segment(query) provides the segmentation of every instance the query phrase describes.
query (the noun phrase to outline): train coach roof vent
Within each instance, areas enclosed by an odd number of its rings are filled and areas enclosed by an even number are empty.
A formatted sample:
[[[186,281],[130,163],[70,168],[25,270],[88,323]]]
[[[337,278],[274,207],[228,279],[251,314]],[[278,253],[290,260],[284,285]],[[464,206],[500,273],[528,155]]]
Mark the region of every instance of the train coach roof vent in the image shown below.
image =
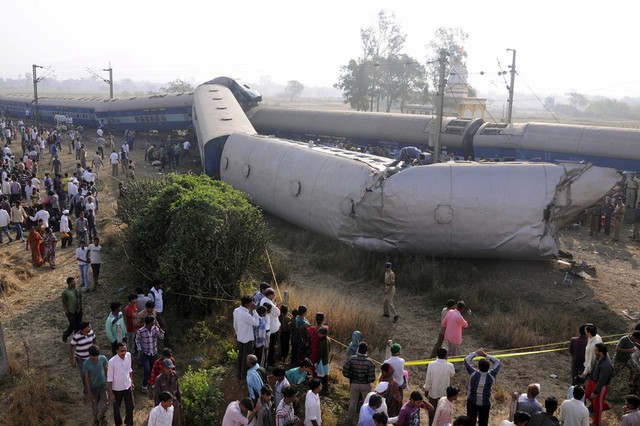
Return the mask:
[[[129,100],[133,100],[137,98],[135,96],[130,98],[129,99]]]
[[[195,92],[188,92],[187,94],[192,96],[194,93]]]
[[[508,125],[505,123],[489,123],[481,130],[480,134],[483,135],[498,135],[502,134],[503,129]]]
[[[214,89],[209,89],[209,92],[217,92],[220,90],[216,88]]]
[[[233,119],[230,117],[223,117],[222,116],[221,121],[230,121]]]
[[[212,100],[221,100],[224,98],[220,97],[213,97]]]
[[[225,110],[228,108],[225,106],[220,106],[215,109],[221,110]]]

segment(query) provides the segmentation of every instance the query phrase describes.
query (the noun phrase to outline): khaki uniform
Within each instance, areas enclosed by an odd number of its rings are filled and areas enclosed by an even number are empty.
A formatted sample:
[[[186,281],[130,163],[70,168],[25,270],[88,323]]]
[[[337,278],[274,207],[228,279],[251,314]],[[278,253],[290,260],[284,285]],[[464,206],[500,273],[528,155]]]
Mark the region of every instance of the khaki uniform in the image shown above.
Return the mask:
[[[385,271],[384,283],[385,281],[384,292],[385,297],[384,300],[384,315],[390,315],[394,317],[397,316],[397,312],[393,302],[394,297],[395,293],[395,273],[390,269]]]

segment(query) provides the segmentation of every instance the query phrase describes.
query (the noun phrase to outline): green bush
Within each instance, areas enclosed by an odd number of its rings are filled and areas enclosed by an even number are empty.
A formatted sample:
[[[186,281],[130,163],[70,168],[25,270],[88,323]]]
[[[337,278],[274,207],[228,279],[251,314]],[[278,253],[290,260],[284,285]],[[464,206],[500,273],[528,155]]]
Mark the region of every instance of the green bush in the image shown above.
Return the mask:
[[[197,176],[171,174],[160,180],[136,181],[128,189],[127,197],[119,200],[117,212],[119,218],[129,226],[124,230],[126,246],[136,255],[132,259],[135,267],[148,277],[161,276],[175,293],[180,293],[195,297],[178,296],[184,299],[181,305],[186,309],[198,306],[210,309],[215,301],[201,297],[224,298],[236,298],[239,294],[238,283],[243,274],[251,264],[261,259],[268,240],[269,234],[259,209],[249,205],[245,195],[226,184],[203,175]]]
[[[183,406],[183,416],[184,424],[195,426],[207,426],[215,424],[220,424],[222,419],[219,418],[220,402],[224,400],[222,393],[219,388],[219,383],[224,375],[224,368],[202,369],[194,371],[189,367],[188,371],[181,377],[180,384]]]

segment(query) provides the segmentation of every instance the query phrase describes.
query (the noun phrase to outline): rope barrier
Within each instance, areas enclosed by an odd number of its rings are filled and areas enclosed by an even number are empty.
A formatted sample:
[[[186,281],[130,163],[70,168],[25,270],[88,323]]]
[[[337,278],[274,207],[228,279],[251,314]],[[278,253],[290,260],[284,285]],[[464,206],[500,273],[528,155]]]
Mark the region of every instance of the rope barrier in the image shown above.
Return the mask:
[[[283,300],[279,287],[275,272],[270,258],[269,253],[267,248],[265,248],[265,254],[266,254],[270,269],[272,273],[273,279],[278,293],[278,297],[281,302],[284,302],[284,298]]]
[[[512,353],[492,354],[492,356],[499,359],[529,355],[535,355],[545,353],[557,352],[562,351],[566,351],[568,348],[556,348],[554,349],[547,349],[536,351],[529,351]],[[435,361],[435,359],[427,359],[425,360],[406,361],[404,366],[412,366],[427,365]],[[463,357],[459,357],[455,358],[449,358],[446,360],[453,363],[458,362],[463,362],[465,358]],[[617,343],[616,339],[611,341],[602,343],[607,345]],[[484,357],[475,357],[474,360],[482,359]],[[517,348],[520,350],[524,348]]]

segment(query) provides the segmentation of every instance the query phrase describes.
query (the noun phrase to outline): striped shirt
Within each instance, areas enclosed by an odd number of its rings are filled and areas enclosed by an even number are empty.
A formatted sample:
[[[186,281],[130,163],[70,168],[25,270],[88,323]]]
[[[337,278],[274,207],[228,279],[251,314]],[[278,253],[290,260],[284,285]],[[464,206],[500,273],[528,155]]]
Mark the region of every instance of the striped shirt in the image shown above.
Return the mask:
[[[468,392],[467,397],[469,402],[479,406],[489,406],[491,401],[491,396],[492,386],[500,369],[500,360],[487,354],[486,359],[490,361],[493,365],[488,372],[481,372],[473,367],[472,359],[477,356],[476,352],[472,352],[464,360],[466,368],[470,376],[468,387]]]
[[[136,342],[138,350],[143,352],[148,355],[157,355],[157,341],[164,338],[164,331],[156,325],[153,325],[150,330],[146,326],[139,329],[136,334]]]
[[[90,346],[94,344],[96,338],[93,330],[90,330],[86,336],[80,332],[75,334],[70,342],[70,345],[75,347],[74,352],[75,357],[85,360],[89,358],[89,354],[88,350]]]
[[[295,423],[296,418],[293,406],[284,403],[283,399],[278,405],[277,409],[275,413],[275,426],[286,426]]]

